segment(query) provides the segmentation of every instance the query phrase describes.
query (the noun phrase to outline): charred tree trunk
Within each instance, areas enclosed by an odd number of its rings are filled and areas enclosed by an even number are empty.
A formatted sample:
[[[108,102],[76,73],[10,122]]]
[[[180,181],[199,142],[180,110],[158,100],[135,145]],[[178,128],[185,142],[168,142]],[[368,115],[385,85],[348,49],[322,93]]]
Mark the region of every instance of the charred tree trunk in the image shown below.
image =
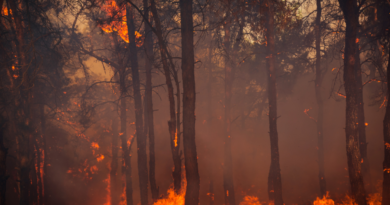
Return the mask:
[[[319,175],[319,180],[321,197],[322,196],[326,195],[326,185],[324,165],[324,156],[323,133],[323,108],[322,87],[323,73],[321,69],[321,49],[320,45],[321,39],[321,14],[322,10],[321,5],[321,0],[316,0],[317,4],[317,11],[315,31],[316,55],[316,72],[315,87],[316,99],[318,106],[317,134],[318,144],[318,153]]]
[[[390,101],[388,100],[387,106],[386,107],[386,111],[383,123],[384,133],[384,153],[383,172],[383,182],[382,199],[382,203],[383,205],[388,204],[390,204]],[[389,61],[387,71],[387,99],[389,99],[390,99],[390,50],[389,53]]]
[[[154,58],[153,51],[153,45],[152,30],[147,22],[145,25],[145,44],[144,42],[146,56],[145,61],[146,77],[145,100],[145,114],[144,112],[145,120],[144,118],[145,124],[145,134],[148,134],[149,140],[149,173],[150,183],[153,202],[157,200],[159,196],[159,189],[156,184],[155,167],[155,147],[154,124],[153,108],[152,93],[152,67]],[[143,0],[144,6],[144,15],[147,20],[150,21],[149,9],[149,5],[148,0]]]
[[[340,6],[343,11],[346,24],[344,64],[344,84],[346,95],[346,143],[349,177],[353,197],[358,205],[367,205],[366,196],[361,169],[361,156],[360,152],[358,118],[359,107],[357,82],[355,72],[357,60],[356,57],[357,48],[356,43],[357,43],[358,19],[358,15],[357,0],[347,0],[345,1],[339,0]]]
[[[168,63],[167,61],[167,57],[164,40],[163,38],[161,25],[160,20],[158,17],[155,1],[151,0],[151,9],[156,27],[156,35],[157,35],[161,58],[165,77],[168,90],[169,106],[170,112],[170,121],[168,121],[168,125],[170,134],[171,149],[173,158],[174,166],[174,170],[172,174],[174,181],[174,189],[177,194],[181,188],[181,161],[179,151],[180,145],[178,142],[178,138],[176,124],[177,124],[176,119],[175,112],[175,104],[173,87]]]
[[[226,55],[225,64],[225,111],[224,130],[225,134],[224,139],[224,154],[223,177],[224,187],[225,205],[235,205],[235,195],[233,177],[233,166],[231,148],[231,105],[232,87],[234,75],[233,67],[230,62],[229,56],[230,50],[230,23],[227,19],[228,22],[224,25],[225,34],[224,39],[224,43]]]
[[[18,153],[20,184],[20,205],[29,205],[30,175],[31,160],[30,153],[30,138],[32,133],[31,129],[31,114],[30,105],[32,97],[30,90],[30,86],[32,86],[29,81],[29,76],[27,75],[23,77],[23,81],[18,77],[16,81],[19,86],[20,87],[15,89],[15,96],[17,96],[15,103],[16,107],[15,114],[15,118],[19,126],[17,131],[18,149]],[[24,33],[24,26],[21,19],[24,9],[21,1],[8,1],[9,4],[13,13],[13,19],[15,28],[17,59],[17,65],[19,72],[26,72],[27,74],[28,69],[26,61],[26,55],[24,49],[25,44]]]
[[[44,104],[40,104],[40,117],[42,140],[42,149],[43,153],[42,157],[43,163],[42,188],[42,203],[46,205],[50,204],[51,200],[51,195],[49,191],[49,187],[48,174],[48,156],[49,148],[47,144],[46,127],[46,121],[44,109]]]
[[[128,30],[129,40],[130,57],[132,74],[133,90],[134,99],[135,105],[135,118],[136,132],[137,146],[138,166],[139,180],[141,200],[141,205],[148,205],[148,170],[147,165],[146,142],[146,137],[144,133],[143,126],[143,119],[142,98],[140,90],[140,83],[138,65],[137,49],[135,41],[135,28],[132,7],[128,5],[126,8],[126,13]]]
[[[123,158],[124,162],[123,172],[125,173],[125,177],[126,197],[127,205],[133,205],[133,193],[132,182],[131,163],[131,159],[129,147],[127,144],[127,131],[126,126],[127,122],[126,105],[126,92],[127,92],[125,83],[126,75],[125,71],[126,71],[125,67],[122,67],[119,72],[120,72],[120,88],[121,98],[120,109],[121,133],[119,133],[121,139],[122,151]]]
[[[369,167],[369,162],[367,154],[367,146],[368,144],[366,138],[366,130],[364,110],[363,92],[362,71],[361,72],[360,58],[359,45],[357,41],[356,46],[356,56],[355,71],[357,92],[358,114],[357,112],[358,120],[358,128],[359,142],[359,146],[361,158],[361,168],[362,174],[365,184],[366,191],[367,190],[371,190],[371,177]]]
[[[193,34],[192,0],[180,0],[180,7],[182,46],[182,69],[183,91],[183,140],[187,186],[185,200],[185,205],[199,205],[199,196],[200,182],[198,168],[197,155],[195,137],[195,99],[196,95],[195,90],[194,57]]]
[[[38,148],[35,143],[35,138],[33,138],[37,135],[35,133],[34,136],[31,137],[30,149],[31,153],[31,162],[32,160],[30,171],[31,169],[30,176],[31,181],[30,184],[30,204],[32,204],[37,205],[38,201],[38,176],[37,178],[38,173],[36,167],[38,165],[37,161],[39,160],[37,159],[38,153]]]
[[[111,187],[110,185],[111,201],[111,205],[118,205],[120,202],[120,189],[117,189],[121,186],[118,183],[118,177],[117,179],[118,173],[118,162],[119,158],[118,157],[119,147],[119,142],[118,123],[118,119],[116,115],[115,115],[112,121],[112,157],[111,164],[110,177],[110,181]]]
[[[36,149],[36,167],[37,185],[37,204],[42,205],[43,203],[43,187],[42,178],[41,171],[42,173],[41,167],[42,155],[41,148],[39,145],[38,140],[34,141],[34,142]]]
[[[281,176],[279,158],[278,138],[277,127],[277,97],[276,80],[277,68],[275,60],[275,56],[276,54],[275,49],[274,26],[274,6],[272,0],[265,1],[266,6],[265,10],[266,14],[266,27],[267,49],[267,67],[268,89],[269,113],[270,142],[271,146],[271,163],[270,170],[268,178],[268,190],[269,200],[276,205],[283,205]]]
[[[5,205],[6,199],[6,188],[7,188],[6,184],[8,176],[6,174],[6,160],[7,158],[8,150],[4,145],[4,141],[6,128],[6,124],[4,119],[1,119],[0,126],[0,205]]]

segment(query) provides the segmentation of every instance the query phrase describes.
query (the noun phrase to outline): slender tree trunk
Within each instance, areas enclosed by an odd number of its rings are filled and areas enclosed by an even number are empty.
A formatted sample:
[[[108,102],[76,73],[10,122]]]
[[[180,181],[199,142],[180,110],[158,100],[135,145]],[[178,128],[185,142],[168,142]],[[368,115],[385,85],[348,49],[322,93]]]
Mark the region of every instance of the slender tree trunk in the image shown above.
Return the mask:
[[[118,184],[118,162],[119,158],[118,157],[119,147],[119,142],[118,123],[118,119],[116,115],[114,115],[112,122],[112,157],[110,175],[110,185],[111,201],[111,205],[118,205],[120,202],[120,195],[121,193],[119,188],[121,184]]]
[[[145,117],[144,122],[145,120],[145,134],[148,134],[149,140],[149,173],[150,183],[153,202],[157,200],[159,196],[159,189],[156,184],[155,167],[155,146],[154,123],[153,109],[152,90],[152,67],[154,59],[153,50],[153,41],[152,30],[147,22],[145,25],[145,52],[146,56],[145,61],[146,77],[145,100],[145,114],[144,112]],[[143,0],[144,6],[144,14],[146,19],[151,22],[149,11],[149,5],[148,0]]]
[[[30,134],[29,129],[31,129],[30,106],[31,98],[29,77],[28,75],[23,77],[23,83],[19,77],[17,81],[20,87],[15,90],[17,98],[15,103],[16,111],[16,115],[15,119],[19,125],[23,124],[23,130],[19,126],[17,135],[19,148],[18,151],[19,168],[20,184],[20,205],[29,205],[30,175],[30,164],[31,160],[30,155]],[[17,54],[18,61],[17,65],[19,72],[25,72],[28,68],[26,62],[26,55],[24,49],[25,44],[23,23],[21,19],[22,13],[24,9],[21,1],[8,1],[9,4],[13,13],[13,18],[15,27]]]
[[[356,57],[357,48],[356,43],[357,43],[358,19],[357,0],[339,0],[340,6],[343,11],[346,24],[345,49],[344,58],[344,84],[346,95],[346,144],[349,176],[353,198],[358,205],[367,205],[366,196],[361,169],[361,156],[359,146],[359,136],[358,117],[359,107],[357,82],[355,72],[357,60]]]
[[[36,160],[37,166],[36,172],[37,180],[37,190],[38,194],[37,199],[39,205],[42,205],[43,203],[43,188],[42,177],[41,173],[42,173],[41,167],[42,155],[41,148],[39,145],[38,141],[34,141],[34,143],[36,148],[36,152],[37,162]]]
[[[327,192],[326,185],[324,165],[324,156],[323,133],[323,108],[322,87],[323,73],[321,69],[321,53],[320,55],[321,49],[320,45],[321,37],[321,14],[322,10],[321,5],[321,0],[316,0],[317,4],[317,11],[315,31],[316,39],[316,74],[315,85],[316,99],[318,106],[317,134],[318,144],[318,156],[319,172],[319,176],[320,192],[322,196],[326,195],[326,190]]]
[[[206,123],[207,121],[208,129],[208,133],[210,140],[212,137],[212,78],[212,49],[213,51],[212,46],[210,46],[209,51],[207,64],[208,68],[208,73],[207,98],[207,102],[208,108],[207,106],[208,117]],[[213,179],[215,175],[214,174],[214,164],[212,161],[209,165],[210,175],[211,177],[209,190],[210,204],[210,205],[214,205],[214,186]],[[212,45],[211,41],[209,45]]]
[[[369,162],[367,154],[367,146],[368,144],[366,138],[366,130],[364,110],[363,92],[362,71],[361,72],[359,45],[360,44],[356,43],[356,58],[355,69],[357,92],[358,114],[357,112],[358,118],[358,126],[359,142],[359,146],[361,158],[361,168],[362,174],[365,184],[366,191],[367,190],[371,190],[371,178],[369,166]]]
[[[174,189],[177,194],[181,190],[181,161],[179,153],[180,144],[178,142],[178,138],[176,126],[177,125],[175,112],[175,104],[173,87],[171,78],[170,73],[169,67],[166,56],[167,56],[164,42],[160,20],[157,11],[155,1],[151,0],[151,9],[156,27],[156,35],[157,35],[161,58],[167,86],[168,90],[169,105],[170,113],[170,120],[168,121],[168,125],[170,134],[171,144],[171,148],[174,165],[174,170],[172,174],[174,181]]]
[[[183,140],[187,186],[185,200],[185,205],[199,205],[199,197],[200,181],[198,169],[197,155],[195,137],[195,99],[196,95],[195,90],[194,56],[193,33],[192,0],[180,0],[180,6],[182,46],[182,70],[183,92]]]
[[[135,41],[135,34],[134,15],[132,11],[132,7],[128,5],[126,8],[126,13],[129,39],[130,57],[132,74],[133,90],[134,99],[135,105],[135,118],[136,132],[137,146],[138,166],[139,180],[141,200],[141,205],[148,205],[148,170],[147,165],[146,142],[147,140],[143,128],[143,119],[142,98],[140,90],[140,83],[138,65],[137,49]]]
[[[230,26],[231,24],[229,19],[224,26],[225,33],[224,40],[224,44],[226,53],[225,66],[225,111],[224,130],[225,134],[224,139],[224,153],[223,176],[224,185],[225,205],[235,205],[235,195],[233,177],[233,166],[231,148],[231,101],[232,91],[233,77],[234,79],[233,72],[233,67],[230,62],[229,56],[230,52]]]
[[[388,100],[387,102],[386,111],[383,123],[384,135],[384,152],[383,173],[383,182],[382,199],[382,203],[383,205],[388,204],[390,204],[390,101]],[[387,99],[390,99],[390,51],[389,53],[389,61],[387,71]]]
[[[37,205],[38,201],[38,176],[37,178],[38,173],[36,167],[34,166],[38,165],[37,160],[38,162],[38,148],[39,147],[35,146],[35,137],[37,133],[35,133],[35,135],[31,137],[30,149],[31,153],[31,162],[32,160],[30,171],[31,169],[30,176],[31,181],[30,184],[30,204],[32,204]]]
[[[4,119],[1,119],[0,126],[0,205],[5,205],[6,199],[6,188],[7,188],[6,184],[8,176],[6,174],[6,160],[7,158],[8,150],[4,145],[4,141],[6,128],[6,124]]]
[[[268,193],[270,201],[277,205],[283,205],[282,190],[282,186],[280,169],[279,156],[278,140],[277,125],[277,99],[276,80],[277,68],[275,60],[275,54],[274,23],[274,6],[272,0],[268,0],[265,2],[266,6],[265,10],[266,14],[266,22],[267,52],[267,67],[268,89],[269,113],[270,142],[271,146],[271,163],[270,170],[268,178]]]
[[[133,197],[132,178],[131,163],[131,159],[129,147],[127,144],[127,131],[126,126],[127,122],[126,103],[126,91],[127,93],[125,81],[126,77],[125,72],[126,71],[125,67],[122,67],[119,72],[120,74],[120,85],[121,101],[120,108],[121,116],[120,114],[121,127],[121,131],[119,134],[121,139],[122,151],[123,158],[124,162],[123,172],[125,173],[125,177],[126,197],[127,205],[133,205]]]
[[[42,140],[42,146],[43,156],[42,154],[43,165],[42,186],[42,200],[43,204],[48,205],[49,205],[52,200],[51,199],[48,177],[48,160],[49,162],[48,156],[49,148],[47,144],[46,127],[46,120],[44,110],[44,106],[45,105],[41,104],[39,110],[40,108],[40,117]]]

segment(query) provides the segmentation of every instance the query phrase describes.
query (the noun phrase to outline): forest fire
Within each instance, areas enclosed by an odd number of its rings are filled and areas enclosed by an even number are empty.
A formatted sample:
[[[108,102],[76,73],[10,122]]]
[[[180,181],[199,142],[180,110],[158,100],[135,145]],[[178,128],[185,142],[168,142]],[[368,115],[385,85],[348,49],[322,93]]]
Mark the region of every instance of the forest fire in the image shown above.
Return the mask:
[[[390,205],[390,1],[370,0],[171,0],[51,0],[42,1],[0,0],[0,205],[274,205]]]
[[[121,6],[118,6],[115,0],[107,0],[109,1],[105,1],[101,8],[107,15],[110,19],[109,18],[108,23],[104,23],[98,26],[107,33],[111,33],[114,32],[118,34],[126,43],[129,43],[128,27],[127,25],[126,10],[125,5]],[[136,39],[137,47],[141,47],[143,42],[142,37],[142,35],[137,31],[135,31],[135,35]]]

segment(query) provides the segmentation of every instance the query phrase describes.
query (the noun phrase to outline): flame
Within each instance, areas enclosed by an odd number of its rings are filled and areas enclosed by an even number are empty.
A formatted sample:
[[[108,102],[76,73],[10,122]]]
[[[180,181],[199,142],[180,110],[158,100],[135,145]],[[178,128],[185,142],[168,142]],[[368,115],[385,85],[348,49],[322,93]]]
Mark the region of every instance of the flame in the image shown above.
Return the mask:
[[[185,179],[184,179],[182,183],[181,190],[177,194],[172,186],[167,192],[168,195],[164,198],[160,199],[153,203],[153,205],[184,205],[185,199],[186,187],[187,183]]]
[[[7,8],[5,5],[2,9],[1,14],[4,16],[8,16],[10,13],[12,16],[12,10]]]
[[[111,22],[110,22],[106,24],[99,25],[99,26],[104,32],[108,33],[117,32],[120,37],[126,42],[129,43],[129,39],[127,23],[126,18],[126,10],[125,5],[119,7],[116,2],[115,0],[107,0],[103,6],[102,5],[101,9],[106,12],[107,16],[112,18]],[[142,35],[137,31],[135,31],[135,35],[137,46],[137,47],[141,47],[142,45],[143,40],[141,39]]]
[[[329,192],[327,192],[325,196],[324,195],[322,199],[321,200],[318,196],[316,199],[313,203],[313,205],[335,205],[335,202],[331,199],[329,197]]]
[[[341,201],[341,203],[336,203],[331,199],[329,197],[329,192],[327,192],[327,193],[321,200],[318,196],[317,198],[313,203],[313,205],[358,205],[353,201],[355,200],[351,197],[347,195],[344,200]],[[382,200],[381,194],[375,193],[377,194],[369,194],[367,198],[368,202],[368,205],[381,205],[381,198]]]
[[[107,200],[106,198],[107,202],[103,205],[111,205],[111,189],[110,185],[111,187],[110,180],[110,174],[108,174],[108,178],[103,181],[107,183],[106,192],[107,190]]]
[[[174,142],[176,148],[178,146],[177,141],[178,143],[177,131],[177,129],[175,133],[175,137]]]
[[[261,203],[259,201],[258,197],[250,196],[245,196],[242,202],[241,201],[239,205],[261,205]]]
[[[98,143],[94,142],[92,142],[91,145],[92,148],[99,149],[99,147]]]
[[[103,156],[105,155],[100,155],[97,159],[98,162],[102,161],[105,157]]]

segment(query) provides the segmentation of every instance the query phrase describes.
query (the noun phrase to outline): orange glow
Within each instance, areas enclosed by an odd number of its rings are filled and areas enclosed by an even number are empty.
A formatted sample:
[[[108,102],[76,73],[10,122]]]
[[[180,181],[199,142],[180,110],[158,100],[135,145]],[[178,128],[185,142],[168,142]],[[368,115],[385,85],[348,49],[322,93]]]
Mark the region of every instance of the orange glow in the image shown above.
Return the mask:
[[[261,203],[259,201],[258,197],[250,196],[245,196],[242,202],[241,201],[239,205],[261,205]]]
[[[99,25],[100,28],[107,33],[117,32],[120,37],[126,42],[129,43],[129,38],[127,25],[126,16],[126,9],[124,5],[120,7],[117,4],[115,0],[108,0],[101,8],[102,8],[102,10],[106,12],[107,16],[113,18],[112,21],[107,24]],[[135,35],[137,46],[138,47],[142,46],[142,44],[143,40],[141,39],[142,35],[137,31],[135,31]]]
[[[7,7],[3,7],[1,14],[4,16],[9,16],[7,15],[12,14],[12,10],[10,8],[9,11]]]
[[[313,203],[313,205],[335,205],[335,202],[331,199],[329,198],[329,194],[327,191],[327,193],[321,200],[318,196],[316,199]]]
[[[160,199],[153,203],[153,205],[184,205],[186,189],[187,182],[184,179],[182,183],[181,190],[180,189],[179,193],[175,193],[174,189],[172,186],[167,192],[168,195],[164,198]]]
[[[342,97],[346,98],[346,95],[345,95],[341,93],[337,92],[337,95]]]
[[[95,142],[92,142],[91,145],[92,148],[99,149],[99,145]]]
[[[353,198],[347,195],[344,200],[341,201],[341,203],[336,203],[329,197],[329,193],[327,193],[325,197],[324,195],[322,199],[321,200],[318,196],[317,198],[313,203],[313,205],[358,205],[354,202]],[[368,205],[381,205],[381,198],[382,200],[381,194],[375,193],[377,194],[369,194],[367,198]]]
[[[103,156],[105,155],[100,155],[97,159],[98,162],[102,161],[105,157]]]
[[[110,185],[111,187],[110,180],[110,174],[108,174],[108,178],[103,181],[107,183],[106,192],[107,190],[107,196],[106,200],[107,200],[105,204],[103,205],[111,205],[111,189]]]
[[[177,141],[178,143],[177,130],[175,133],[175,137],[174,142],[176,148],[178,146]]]

